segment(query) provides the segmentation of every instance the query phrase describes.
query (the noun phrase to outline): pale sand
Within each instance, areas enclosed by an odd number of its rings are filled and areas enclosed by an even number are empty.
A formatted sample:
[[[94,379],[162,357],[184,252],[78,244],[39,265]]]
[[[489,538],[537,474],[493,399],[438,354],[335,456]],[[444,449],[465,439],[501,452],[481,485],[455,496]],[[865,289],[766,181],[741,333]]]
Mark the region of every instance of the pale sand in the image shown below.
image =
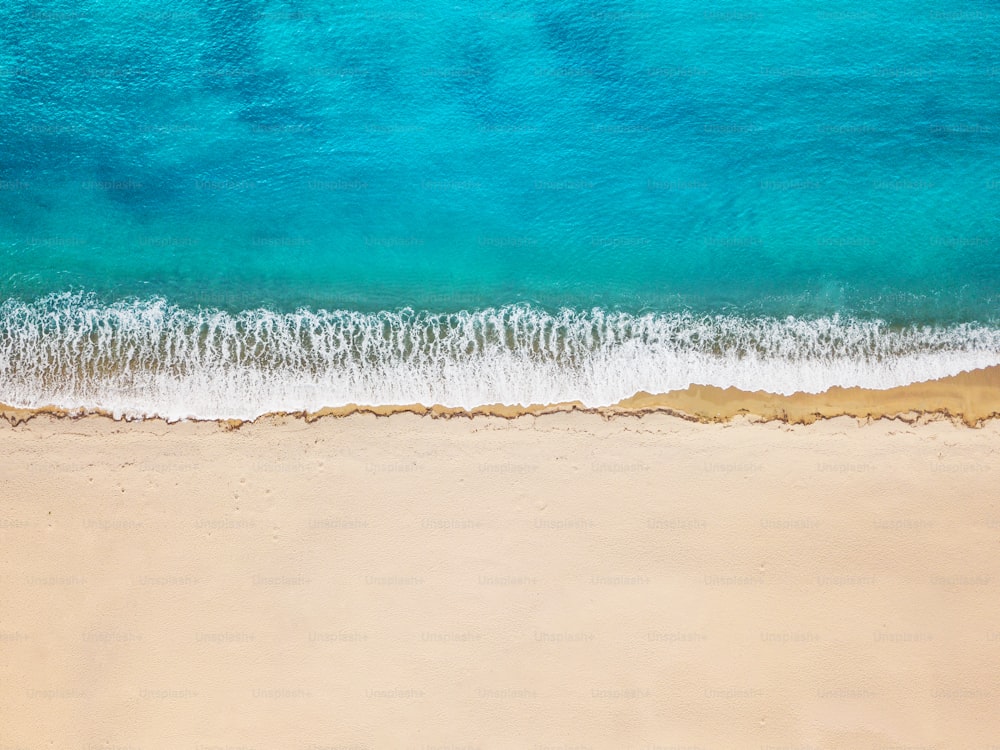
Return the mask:
[[[945,420],[859,422],[846,417],[809,424],[700,424],[660,413],[624,417],[572,413],[518,418],[433,419],[410,414],[305,420],[273,416],[234,431],[215,423],[115,422],[102,416],[68,420],[42,415],[15,427],[0,421],[0,749],[10,748],[590,748],[988,748],[1000,745],[1000,484],[1000,421],[974,429]]]

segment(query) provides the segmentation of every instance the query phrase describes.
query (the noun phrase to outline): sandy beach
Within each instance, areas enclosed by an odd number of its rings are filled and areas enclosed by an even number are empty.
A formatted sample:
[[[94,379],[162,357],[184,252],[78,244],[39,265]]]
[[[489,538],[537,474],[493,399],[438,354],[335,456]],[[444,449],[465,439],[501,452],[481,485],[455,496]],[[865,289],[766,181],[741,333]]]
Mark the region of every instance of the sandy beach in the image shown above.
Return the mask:
[[[889,3],[519,2],[434,3],[219,0],[0,3],[0,750],[1000,750],[1000,63],[1000,0]]]
[[[816,418],[817,404],[804,405],[801,420],[772,398],[770,408],[800,425],[740,415],[768,411],[703,389],[694,394],[707,412],[621,414],[579,413],[439,419],[412,413],[321,418],[267,417],[252,424],[119,422],[98,415],[75,419],[8,411],[0,426],[0,666],[0,748],[615,748],[988,748],[1000,745],[1000,722],[994,711],[1000,689],[999,421],[993,419],[997,371],[984,371],[882,397],[882,407],[905,419]],[[702,424],[711,409],[733,419]]]

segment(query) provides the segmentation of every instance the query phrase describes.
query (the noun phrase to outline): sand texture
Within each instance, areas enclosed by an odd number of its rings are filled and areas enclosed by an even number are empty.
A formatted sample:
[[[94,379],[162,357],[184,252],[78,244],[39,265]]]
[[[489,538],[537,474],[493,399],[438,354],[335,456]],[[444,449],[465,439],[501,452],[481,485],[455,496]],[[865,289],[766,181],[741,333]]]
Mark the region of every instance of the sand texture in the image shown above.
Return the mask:
[[[661,413],[631,416],[561,413],[517,418],[436,419],[409,414],[318,419],[266,417],[253,424],[118,422],[99,416],[74,419],[42,415],[20,424],[0,423],[0,747],[5,748],[669,748],[987,748],[1000,744],[1000,595],[1000,421],[972,429],[958,421],[829,419],[806,426],[746,419],[706,425]]]

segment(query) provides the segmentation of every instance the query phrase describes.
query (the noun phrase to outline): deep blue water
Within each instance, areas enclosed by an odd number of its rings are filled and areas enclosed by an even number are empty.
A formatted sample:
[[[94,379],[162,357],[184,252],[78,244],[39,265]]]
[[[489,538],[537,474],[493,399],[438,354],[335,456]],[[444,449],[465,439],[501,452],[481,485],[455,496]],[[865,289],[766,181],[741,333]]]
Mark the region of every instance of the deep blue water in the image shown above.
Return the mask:
[[[219,416],[356,401],[521,402],[574,397],[594,404],[700,381],[789,392],[838,384],[893,385],[1000,362],[1000,14],[996,2],[831,2],[813,8],[763,0],[723,4],[681,1],[420,3],[216,0],[129,3],[7,0],[0,9],[0,300],[0,402],[113,408],[124,413]],[[523,319],[549,339],[520,338],[513,321]]]

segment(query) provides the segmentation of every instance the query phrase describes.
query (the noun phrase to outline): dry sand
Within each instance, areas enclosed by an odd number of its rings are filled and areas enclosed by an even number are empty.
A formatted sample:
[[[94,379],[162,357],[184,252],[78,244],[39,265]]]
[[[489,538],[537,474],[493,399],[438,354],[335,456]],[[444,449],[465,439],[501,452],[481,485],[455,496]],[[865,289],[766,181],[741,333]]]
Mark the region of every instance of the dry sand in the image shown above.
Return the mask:
[[[573,413],[447,420],[409,414],[318,419],[272,416],[236,429],[213,423],[116,422],[100,416],[72,419],[44,415],[0,425],[0,749],[429,748],[1000,748],[1000,420],[985,421],[993,371],[975,404],[978,427],[915,416],[928,405],[918,399],[892,406],[908,420],[824,419],[808,426],[746,421],[704,424],[657,412],[634,417]],[[974,385],[942,387],[968,406]]]

